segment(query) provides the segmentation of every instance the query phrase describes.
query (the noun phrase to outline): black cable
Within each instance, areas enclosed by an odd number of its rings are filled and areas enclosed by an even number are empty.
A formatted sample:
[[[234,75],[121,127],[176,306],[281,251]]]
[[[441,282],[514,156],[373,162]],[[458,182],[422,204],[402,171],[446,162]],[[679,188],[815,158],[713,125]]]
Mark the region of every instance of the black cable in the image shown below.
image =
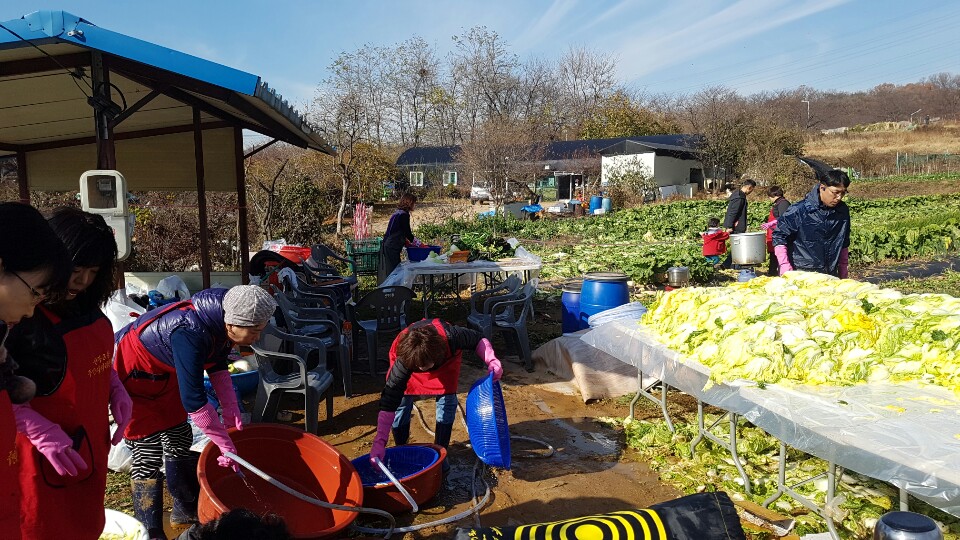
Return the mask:
[[[81,92],[89,99],[91,96],[87,94],[85,90],[75,80],[79,78],[93,91],[93,87],[81,77],[79,77],[60,63],[56,58],[45,51],[35,44],[21,36],[1,23],[0,22],[0,27],[18,39],[28,44],[36,49],[46,56],[55,63],[68,74]]]

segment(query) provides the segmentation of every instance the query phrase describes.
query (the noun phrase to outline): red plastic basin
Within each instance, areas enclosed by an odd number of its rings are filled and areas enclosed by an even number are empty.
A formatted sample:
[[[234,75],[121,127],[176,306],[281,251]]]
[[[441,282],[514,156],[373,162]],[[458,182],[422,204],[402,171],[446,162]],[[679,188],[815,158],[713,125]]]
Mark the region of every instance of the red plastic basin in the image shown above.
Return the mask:
[[[308,496],[328,502],[358,507],[363,505],[363,487],[359,476],[347,457],[319,437],[288,426],[268,424],[246,425],[242,431],[230,430],[230,435],[237,449],[237,455],[269,474],[282,483]],[[217,465],[217,458],[222,454],[214,444],[208,444],[201,454],[198,469],[200,488],[198,515],[202,523],[212,521],[230,509],[242,507],[259,514],[271,512],[283,517],[293,538],[303,539],[337,538],[338,533],[350,525],[358,513],[323,508],[293,497],[249,471],[245,471],[245,480],[231,470]]]
[[[397,479],[408,492],[419,506],[433,498],[440,490],[442,483],[442,464],[447,455],[446,449],[441,446],[432,444],[417,444],[408,446],[423,446],[431,448],[440,455],[433,464],[414,474]],[[381,509],[395,515],[410,512],[412,507],[392,482],[364,487],[364,500],[367,507]],[[365,467],[369,462],[369,453],[353,461],[363,463]]]

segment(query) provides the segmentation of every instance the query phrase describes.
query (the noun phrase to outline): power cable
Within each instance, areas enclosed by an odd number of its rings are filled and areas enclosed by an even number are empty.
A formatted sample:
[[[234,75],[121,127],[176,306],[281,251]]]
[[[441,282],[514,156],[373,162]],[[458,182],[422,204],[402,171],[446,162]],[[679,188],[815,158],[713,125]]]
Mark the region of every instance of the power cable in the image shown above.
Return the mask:
[[[75,72],[67,68],[54,57],[29,40],[24,38],[17,33],[1,23],[0,22],[0,27],[18,39],[26,43],[39,51],[55,63],[68,74],[81,92],[89,99],[91,96],[87,94],[85,90],[77,83],[76,78],[82,80],[90,89],[93,93],[93,88],[82,76],[78,76]]]

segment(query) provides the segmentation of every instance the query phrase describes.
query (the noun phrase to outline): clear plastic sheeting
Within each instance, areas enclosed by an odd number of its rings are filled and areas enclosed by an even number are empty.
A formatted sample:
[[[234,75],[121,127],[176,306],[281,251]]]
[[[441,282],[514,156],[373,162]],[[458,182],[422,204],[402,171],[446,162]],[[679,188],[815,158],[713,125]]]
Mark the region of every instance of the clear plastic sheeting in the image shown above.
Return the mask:
[[[428,259],[418,262],[402,262],[379,286],[395,286],[400,285],[411,288],[419,275],[458,275],[492,273],[531,272],[532,276],[536,278],[543,263],[539,259],[531,255],[531,257],[516,257],[495,261],[486,261],[480,260],[461,263],[443,263],[433,262]]]
[[[960,516],[960,398],[944,388],[929,385],[884,383],[846,387],[766,385],[763,389],[748,381],[726,384],[709,383],[710,369],[694,361],[682,361],[682,356],[657,342],[653,333],[635,322],[613,321],[585,334],[581,339],[588,344],[640,369],[643,373],[661,378],[665,383],[705,402],[740,415],[789,446],[861,474],[890,483],[951,514]]]

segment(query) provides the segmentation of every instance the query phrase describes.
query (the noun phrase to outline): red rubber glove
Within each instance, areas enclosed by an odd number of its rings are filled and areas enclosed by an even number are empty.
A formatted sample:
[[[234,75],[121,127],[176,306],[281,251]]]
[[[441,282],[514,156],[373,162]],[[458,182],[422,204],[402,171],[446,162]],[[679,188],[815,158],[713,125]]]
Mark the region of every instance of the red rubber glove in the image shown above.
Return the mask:
[[[110,392],[110,401],[109,405],[111,413],[117,425],[117,429],[112,437],[111,444],[116,445],[122,440],[125,429],[131,420],[132,416],[132,401],[127,391],[120,381],[117,373],[115,369],[111,369]]]
[[[209,378],[220,403],[224,426],[228,428],[233,427],[239,430],[243,428],[240,411],[236,394],[234,390],[231,377],[228,371],[220,370],[209,374]]]
[[[222,454],[227,452],[236,454],[237,450],[230,437],[220,420],[219,416],[213,406],[208,402],[202,407],[189,415],[194,424],[220,449]],[[217,461],[220,466],[232,468],[235,472],[239,472],[239,466],[231,459],[221,454]]]
[[[793,268],[789,260],[787,253],[787,247],[784,245],[778,245],[774,247],[774,253],[778,261],[780,275],[793,270]]]
[[[389,411],[380,411],[378,415],[377,428],[376,434],[370,454],[370,461],[372,465],[376,466],[374,459],[384,460],[385,456],[385,449],[396,413]]]
[[[494,381],[499,381],[502,376],[502,365],[500,361],[496,356],[493,346],[488,339],[482,337],[475,350],[477,355],[483,358],[490,374],[493,375]]]
[[[73,440],[64,432],[60,426],[50,421],[27,405],[14,405],[13,407],[18,431],[26,436],[37,450],[47,459],[57,473],[63,476],[77,476],[79,471],[86,470],[88,466],[80,455],[72,448]]]
[[[849,253],[849,248],[842,248],[839,255],[838,268],[838,276],[842,279],[848,279]]]

